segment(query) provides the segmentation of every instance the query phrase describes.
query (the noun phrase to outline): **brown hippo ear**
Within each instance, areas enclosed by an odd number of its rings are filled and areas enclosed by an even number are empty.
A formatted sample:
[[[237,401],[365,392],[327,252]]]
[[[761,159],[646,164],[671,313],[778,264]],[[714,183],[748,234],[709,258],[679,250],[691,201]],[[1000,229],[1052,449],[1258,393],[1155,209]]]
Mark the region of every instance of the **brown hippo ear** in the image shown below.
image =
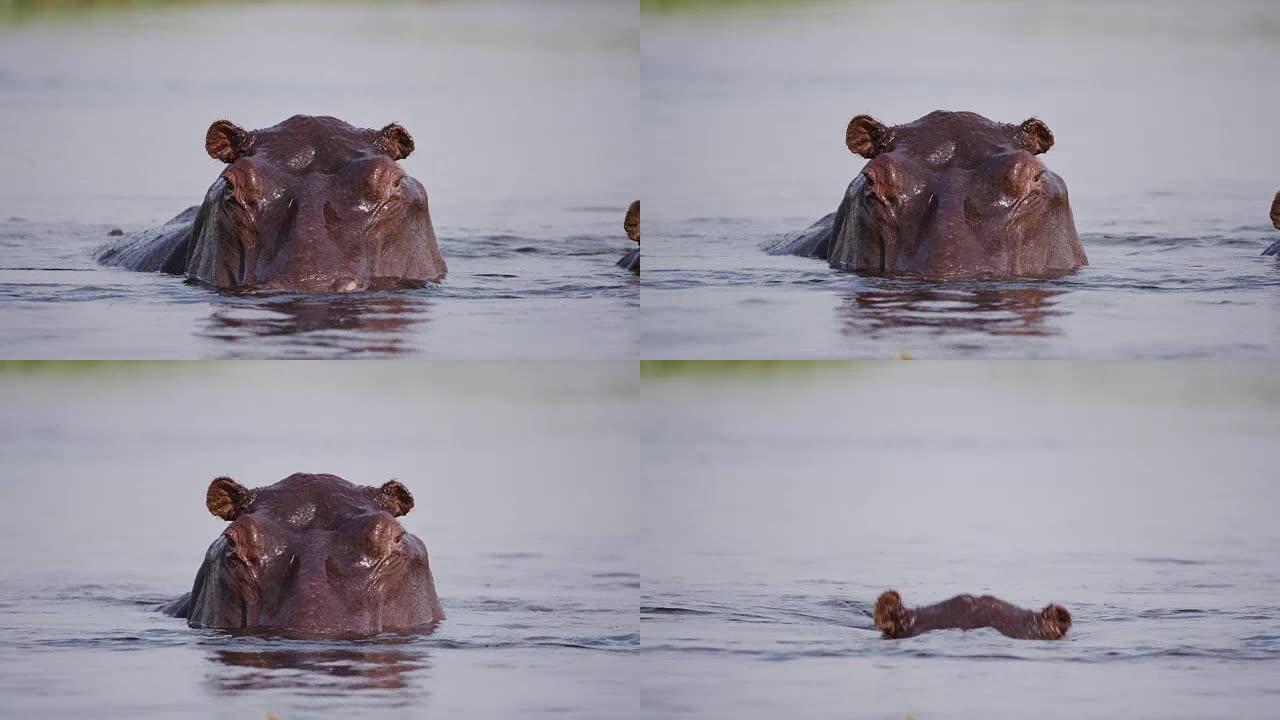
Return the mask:
[[[640,242],[640,200],[635,200],[629,207],[626,213],[624,221],[624,229],[629,239],[638,243]]]
[[[403,159],[412,153],[415,148],[414,140],[408,131],[402,126],[397,123],[391,123],[382,128],[378,133],[377,144],[390,155],[393,160]]]
[[[1270,218],[1276,228],[1280,229],[1280,192],[1277,192],[1270,209]]]
[[[402,516],[408,513],[414,506],[414,499],[407,487],[394,479],[383,484],[380,489],[380,499],[385,508],[395,516]]]
[[[252,134],[227,120],[218,120],[211,124],[206,134],[206,150],[211,157],[229,164],[248,153],[254,143]]]
[[[873,158],[886,150],[892,137],[891,129],[869,115],[857,115],[851,119],[846,132],[846,143],[851,152],[869,159]]]
[[[207,508],[214,515],[228,521],[236,519],[245,509],[252,497],[252,492],[229,477],[221,476],[214,479],[207,490],[206,499]]]
[[[900,594],[894,590],[884,591],[878,598],[873,613],[873,620],[876,628],[882,631],[886,637],[897,638],[905,631],[906,615]]]
[[[1034,154],[1041,154],[1049,150],[1054,143],[1054,136],[1046,124],[1037,118],[1033,117],[1026,120],[1020,125],[1015,137],[1016,141],[1025,149]]]

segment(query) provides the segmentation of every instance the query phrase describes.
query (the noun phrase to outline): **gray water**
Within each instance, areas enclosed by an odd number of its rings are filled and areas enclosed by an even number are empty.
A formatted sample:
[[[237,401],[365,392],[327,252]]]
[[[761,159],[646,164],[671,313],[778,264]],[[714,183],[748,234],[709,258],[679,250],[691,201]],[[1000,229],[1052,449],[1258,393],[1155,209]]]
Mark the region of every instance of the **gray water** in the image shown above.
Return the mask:
[[[622,358],[636,356],[634,324],[639,314],[638,279],[613,264],[634,246],[621,230],[625,208],[635,198],[632,91],[638,72],[636,6],[630,2],[390,3],[229,5],[89,13],[0,27],[0,155],[5,158],[0,180],[0,356],[23,358],[160,358],[418,356],[458,358]],[[222,167],[204,151],[203,136],[211,121],[225,117],[247,128],[267,127],[298,113],[334,115],[363,128],[398,121],[412,132],[418,149],[401,164],[426,186],[449,275],[438,288],[354,297],[232,297],[167,276],[99,267],[91,256],[113,227],[131,232],[162,223],[200,200]]]
[[[805,718],[1150,718],[1273,717],[1280,660],[1280,526],[1276,525],[1275,438],[1280,435],[1280,381],[1266,364],[1187,363],[871,364],[817,367],[646,369],[639,420],[643,442],[641,666],[642,706],[647,717],[771,718],[799,713]],[[880,639],[867,615],[880,591],[897,588],[909,604],[928,604],[960,593],[993,594],[1029,608],[1058,602],[1070,609],[1075,623],[1063,641],[1014,641],[991,630],[941,631],[905,640]]]
[[[641,347],[648,358],[938,357],[1276,357],[1280,352],[1280,263],[1259,253],[1280,236],[1266,216],[1280,184],[1280,137],[1273,126],[1280,102],[1272,88],[1280,57],[1280,4],[1259,1],[1197,2],[1027,3],[1010,0],[867,2],[747,4],[736,10],[643,15],[641,53],[646,119],[641,141],[669,160],[645,165],[646,232]],[[821,260],[765,256],[759,245],[832,213],[865,160],[851,155],[842,140],[850,116],[866,112],[889,124],[906,123],[936,109],[973,111],[1012,124],[1034,115],[1046,120],[1057,140],[1043,160],[1065,180],[1090,265],[1075,275],[1051,282],[932,283],[879,279],[832,271]]]
[[[632,680],[637,650],[639,581],[631,503],[634,454],[627,432],[637,388],[634,365],[513,366],[271,362],[52,367],[30,372],[8,366],[0,374],[0,452],[7,476],[0,486],[0,543],[7,549],[0,570],[0,717],[94,718],[293,718],[342,717],[521,717],[622,718],[634,715],[638,691]],[[245,637],[192,628],[154,608],[188,590],[207,547],[226,526],[204,508],[205,487],[223,472],[250,486],[267,485],[296,471],[330,472],[364,485],[398,478],[414,492],[417,506],[401,521],[427,544],[446,619],[431,636],[328,643]]]

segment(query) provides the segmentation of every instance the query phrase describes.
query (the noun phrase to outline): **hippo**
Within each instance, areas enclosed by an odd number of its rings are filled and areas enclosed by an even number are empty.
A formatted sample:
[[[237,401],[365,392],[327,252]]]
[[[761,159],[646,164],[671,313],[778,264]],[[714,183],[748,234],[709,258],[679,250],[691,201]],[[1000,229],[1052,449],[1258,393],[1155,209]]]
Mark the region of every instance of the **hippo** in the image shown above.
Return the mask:
[[[1275,228],[1280,229],[1280,192],[1277,192],[1273,200],[1270,210],[1270,218]],[[1263,255],[1275,255],[1280,252],[1280,239],[1270,245],[1267,249],[1263,251]]]
[[[980,597],[964,594],[934,605],[906,608],[899,593],[892,589],[881,594],[877,600],[873,616],[875,626],[888,638],[905,638],[940,629],[956,629],[967,630],[990,627],[1011,638],[1054,640],[1062,638],[1070,628],[1072,623],[1070,614],[1062,605],[1051,604],[1039,611],[1024,609],[989,595]]]
[[[102,264],[142,271],[175,274],[220,289],[252,289],[266,291],[335,292],[420,286],[443,279],[447,268],[438,248],[425,188],[395,162],[411,154],[415,143],[406,129],[394,122],[378,130],[356,128],[336,118],[297,115],[269,128],[249,132],[224,119],[213,122],[206,133],[205,148],[211,157],[227,165],[208,190],[202,204],[186,210],[161,227],[148,230],[100,248],[96,257]]]
[[[1044,278],[1066,274],[1089,263],[1073,222],[1065,183],[1037,157],[1051,148],[1055,139],[1045,122],[1033,117],[1017,125],[998,123],[974,113],[935,111],[913,122],[890,127],[865,114],[851,118],[845,140],[850,151],[869,160],[849,186],[837,210],[797,235],[787,236],[766,249],[772,254],[790,254],[825,259],[833,269],[885,276],[909,275],[933,279]]]
[[[640,241],[640,200],[635,200],[628,208],[624,221],[624,229],[628,237],[638,245]],[[640,273],[640,252],[638,248],[628,253],[616,263],[617,266],[625,268],[636,274]]]
[[[191,591],[161,609],[169,615],[186,619],[190,627],[215,628],[300,638],[355,638],[387,633],[428,632],[444,619],[423,541],[404,530],[396,518],[409,512],[415,501],[406,486],[392,479],[379,487],[358,486],[334,475],[297,473],[266,487],[247,489],[229,477],[215,477],[205,494],[208,511],[230,523],[208,549]]]

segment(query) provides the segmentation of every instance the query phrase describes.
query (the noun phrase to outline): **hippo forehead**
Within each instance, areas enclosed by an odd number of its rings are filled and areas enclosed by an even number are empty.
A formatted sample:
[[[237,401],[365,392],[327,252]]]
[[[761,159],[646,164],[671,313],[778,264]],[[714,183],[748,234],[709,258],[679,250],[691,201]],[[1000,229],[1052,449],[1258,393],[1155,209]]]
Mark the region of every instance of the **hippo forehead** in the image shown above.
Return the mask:
[[[886,154],[892,157],[911,160],[937,169],[952,168],[972,169],[994,156],[1019,149],[1017,142],[1018,125],[998,123],[972,112],[935,111],[915,121],[894,127],[890,150]]]
[[[266,515],[297,530],[332,530],[348,518],[387,510],[379,501],[379,494],[376,488],[355,485],[335,475],[297,473],[269,486],[255,489],[245,514]]]
[[[378,131],[358,128],[334,117],[296,115],[272,127],[254,131],[252,157],[258,162],[264,162],[290,174],[332,173],[353,161],[361,158],[386,154],[386,150],[380,145]]]

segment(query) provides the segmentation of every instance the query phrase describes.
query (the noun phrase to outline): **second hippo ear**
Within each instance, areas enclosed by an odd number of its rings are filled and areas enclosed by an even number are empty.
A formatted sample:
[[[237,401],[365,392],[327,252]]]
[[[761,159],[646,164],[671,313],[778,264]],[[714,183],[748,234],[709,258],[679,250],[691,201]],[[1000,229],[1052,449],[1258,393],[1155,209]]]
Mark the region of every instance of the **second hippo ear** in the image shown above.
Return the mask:
[[[207,490],[206,499],[207,508],[214,515],[228,521],[235,520],[244,510],[251,499],[251,491],[238,483],[230,477],[221,476],[214,479]]]
[[[638,243],[640,240],[640,201],[636,200],[631,203],[626,213],[624,220],[624,229],[629,239]]]
[[[382,128],[378,133],[378,144],[390,155],[393,160],[398,160],[406,157],[412,153],[415,148],[414,140],[408,131],[402,126],[397,123],[391,123]]]
[[[846,132],[846,143],[851,152],[869,159],[876,157],[887,149],[892,135],[891,129],[869,115],[857,115],[851,119]]]
[[[1270,218],[1276,228],[1280,229],[1280,192],[1277,192],[1270,209]]]
[[[211,157],[229,164],[233,162],[242,156],[248,154],[253,144],[253,137],[251,133],[226,120],[218,120],[211,124],[206,134],[206,150]]]
[[[398,481],[392,480],[383,484],[379,490],[381,501],[385,508],[395,516],[402,516],[408,513],[414,506],[414,499],[408,488]]]
[[[1033,117],[1026,120],[1021,124],[1015,137],[1019,144],[1025,149],[1033,154],[1040,154],[1049,150],[1054,143],[1054,136],[1046,124],[1038,118]]]

